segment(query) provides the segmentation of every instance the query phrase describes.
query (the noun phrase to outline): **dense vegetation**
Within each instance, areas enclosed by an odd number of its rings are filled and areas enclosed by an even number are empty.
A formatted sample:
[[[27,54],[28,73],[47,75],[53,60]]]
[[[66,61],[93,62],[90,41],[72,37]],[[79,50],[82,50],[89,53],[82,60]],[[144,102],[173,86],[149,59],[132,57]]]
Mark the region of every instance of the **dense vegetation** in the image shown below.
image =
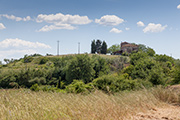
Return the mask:
[[[87,93],[93,91],[97,89],[104,91],[108,93],[113,93],[125,90],[133,90],[142,88],[147,87],[147,88],[158,85],[162,85],[165,86],[180,83],[180,61],[176,60],[169,56],[165,55],[157,55],[153,49],[141,45],[139,52],[130,54],[127,56],[105,55],[82,54],[63,56],[43,56],[36,54],[28,56],[26,55],[22,58],[18,60],[11,60],[5,59],[6,64],[0,64],[0,88],[22,88],[20,87],[30,88],[35,91],[41,90],[48,91],[60,91],[78,93]]]

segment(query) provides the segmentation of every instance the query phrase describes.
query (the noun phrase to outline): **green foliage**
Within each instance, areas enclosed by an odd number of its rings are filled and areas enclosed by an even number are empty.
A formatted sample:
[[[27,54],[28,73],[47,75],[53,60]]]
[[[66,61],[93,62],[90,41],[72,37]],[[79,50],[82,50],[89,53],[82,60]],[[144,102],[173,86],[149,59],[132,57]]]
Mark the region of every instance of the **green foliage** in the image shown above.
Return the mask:
[[[147,48],[146,45],[140,44],[138,44],[139,48],[139,51],[146,52],[147,52]]]
[[[149,56],[154,56],[155,54],[155,52],[152,48],[148,47],[144,46],[146,45],[141,44],[137,45],[139,46],[139,51],[147,53]]]
[[[40,54],[35,53],[35,54],[29,56],[34,57],[43,56]]]
[[[107,61],[103,58],[97,55],[94,55],[92,56],[93,64],[94,67],[93,68],[95,72],[95,76],[94,77],[96,78],[105,74],[108,74],[110,69],[109,68]]]
[[[154,85],[164,85],[165,84],[165,80],[164,77],[165,77],[163,72],[161,68],[155,68],[157,69],[152,69],[149,76],[148,80]]]
[[[30,89],[30,90],[35,91],[39,91],[40,90],[40,86],[39,88],[38,84],[35,84],[31,86]]]
[[[101,54],[106,54],[107,52],[107,45],[105,41],[103,41],[101,48]]]
[[[96,44],[94,39],[91,44],[91,53],[95,54],[94,53],[96,52]]]
[[[46,64],[44,63],[48,62],[48,58],[46,57],[42,57],[40,60],[39,64]]]
[[[165,62],[169,61],[170,62],[173,64],[174,64],[174,59],[171,57],[164,54],[165,55],[156,55],[155,58],[156,61]]]
[[[34,78],[30,80],[29,79],[29,84],[36,84],[37,83],[39,85],[45,85],[46,83],[46,79],[43,77],[38,78],[40,77],[38,77],[36,77]]]
[[[46,86],[41,86],[40,89],[41,90],[49,92],[52,91],[50,92],[54,92],[58,90],[58,88],[50,85],[44,85]]]
[[[117,92],[125,90],[133,90],[139,88],[140,86],[137,81],[138,80],[133,80],[124,78],[123,74],[122,76],[110,75],[105,75],[103,76],[98,78],[94,80],[93,79],[93,84],[97,89],[102,90],[106,92],[111,93]]]
[[[90,85],[92,84],[88,84],[86,85],[83,81],[79,80],[74,80],[70,85],[66,86],[66,91],[70,93],[87,93],[93,90],[93,86]]]
[[[86,84],[87,83],[91,82],[94,77],[94,74],[95,72],[93,68],[93,64],[91,59],[87,54],[83,55],[83,54],[81,55],[76,55],[70,62],[69,60],[69,65],[68,65],[66,73],[66,78],[68,82],[69,83],[70,83],[75,79],[79,80],[83,80]]]
[[[177,67],[174,71],[174,75],[173,73],[174,78],[172,82],[172,84],[180,84],[180,67]]]
[[[113,53],[120,50],[120,44],[115,44],[113,45],[107,49],[107,53],[113,54],[111,53]]]
[[[119,57],[108,60],[108,61],[111,71],[115,71],[118,72],[124,68],[125,66],[124,65],[128,63],[129,63],[128,57],[124,56],[119,56]]]
[[[151,48],[148,47],[147,50],[147,54],[150,56],[154,56],[155,55],[155,51]]]
[[[148,54],[144,52],[140,51],[139,52],[132,54],[131,53],[130,59],[131,57],[130,63],[133,65],[137,64],[136,63],[136,61],[140,60],[144,60],[143,59],[148,57]]]
[[[100,54],[101,53],[102,41],[101,40],[97,40],[96,43],[96,52]]]
[[[102,54],[106,54],[107,52],[107,45],[105,41],[103,41],[103,44],[101,40],[95,40],[97,41],[93,40],[91,44],[91,53],[94,53],[92,54],[96,53],[96,52],[100,54],[101,53]]]
[[[31,60],[35,59],[31,56],[25,55],[23,59],[24,64],[25,63],[29,63],[33,61]]]

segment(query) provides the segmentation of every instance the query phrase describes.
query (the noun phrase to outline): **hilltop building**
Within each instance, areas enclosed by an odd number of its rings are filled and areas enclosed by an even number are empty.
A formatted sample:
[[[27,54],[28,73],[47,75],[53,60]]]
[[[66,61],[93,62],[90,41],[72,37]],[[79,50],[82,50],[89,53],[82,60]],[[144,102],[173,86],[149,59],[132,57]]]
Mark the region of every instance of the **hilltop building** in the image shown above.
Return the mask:
[[[115,55],[122,55],[124,53],[128,53],[128,54],[133,52],[133,51],[137,52],[139,48],[139,46],[138,45],[126,42],[121,42],[120,47],[121,45],[121,49],[120,50],[113,53]]]

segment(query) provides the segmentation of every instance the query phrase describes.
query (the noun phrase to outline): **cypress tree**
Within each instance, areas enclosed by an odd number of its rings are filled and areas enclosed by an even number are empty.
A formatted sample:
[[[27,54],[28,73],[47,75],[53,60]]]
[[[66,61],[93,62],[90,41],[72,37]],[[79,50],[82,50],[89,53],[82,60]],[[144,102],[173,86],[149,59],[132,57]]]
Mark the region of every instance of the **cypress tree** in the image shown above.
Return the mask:
[[[95,40],[93,40],[91,44],[91,53],[95,54],[94,53],[96,52],[96,47]]]
[[[101,49],[101,54],[106,54],[107,52],[107,45],[105,41],[103,41]]]

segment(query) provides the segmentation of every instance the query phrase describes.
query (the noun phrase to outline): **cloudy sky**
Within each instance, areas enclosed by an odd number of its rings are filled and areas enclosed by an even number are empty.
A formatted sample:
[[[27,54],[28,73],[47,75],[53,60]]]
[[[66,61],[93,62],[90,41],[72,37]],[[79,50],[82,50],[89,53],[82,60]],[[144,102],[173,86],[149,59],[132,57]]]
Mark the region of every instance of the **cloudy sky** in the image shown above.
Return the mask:
[[[17,58],[22,57],[26,54],[30,54],[39,53],[45,55],[46,53],[53,54],[57,54],[57,41],[60,40],[60,54],[73,54],[78,52],[78,42],[80,42],[81,48],[81,53],[90,52],[91,48],[91,40],[96,39],[105,40],[109,47],[114,44],[119,44],[124,41],[140,44],[144,44],[154,49],[159,54],[164,54],[171,55],[176,58],[180,58],[180,0],[0,0],[0,58],[1,62],[5,58]]]

